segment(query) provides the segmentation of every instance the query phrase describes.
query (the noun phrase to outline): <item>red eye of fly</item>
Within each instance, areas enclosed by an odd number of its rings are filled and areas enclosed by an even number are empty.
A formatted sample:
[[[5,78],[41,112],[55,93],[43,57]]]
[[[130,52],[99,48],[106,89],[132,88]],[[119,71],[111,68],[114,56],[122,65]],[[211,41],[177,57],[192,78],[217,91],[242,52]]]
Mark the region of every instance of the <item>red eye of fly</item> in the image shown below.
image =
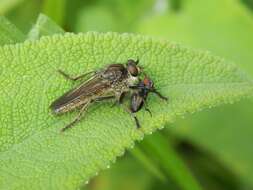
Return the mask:
[[[143,84],[148,87],[150,88],[153,87],[153,82],[147,77],[146,76],[143,80]]]

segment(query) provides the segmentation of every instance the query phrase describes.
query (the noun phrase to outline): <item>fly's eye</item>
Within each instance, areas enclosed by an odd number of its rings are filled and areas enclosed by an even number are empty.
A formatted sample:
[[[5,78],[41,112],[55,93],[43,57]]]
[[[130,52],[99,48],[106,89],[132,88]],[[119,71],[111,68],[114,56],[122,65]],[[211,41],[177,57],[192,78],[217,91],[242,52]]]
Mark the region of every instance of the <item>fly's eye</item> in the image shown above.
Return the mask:
[[[137,66],[137,65],[139,62],[138,58],[136,61],[132,59],[129,59],[127,62],[127,69],[129,73],[133,76],[137,76],[139,74],[139,70],[140,70]]]
[[[138,67],[137,69],[136,65],[132,64],[128,64],[127,68],[129,72],[132,76],[136,76],[139,74]]]

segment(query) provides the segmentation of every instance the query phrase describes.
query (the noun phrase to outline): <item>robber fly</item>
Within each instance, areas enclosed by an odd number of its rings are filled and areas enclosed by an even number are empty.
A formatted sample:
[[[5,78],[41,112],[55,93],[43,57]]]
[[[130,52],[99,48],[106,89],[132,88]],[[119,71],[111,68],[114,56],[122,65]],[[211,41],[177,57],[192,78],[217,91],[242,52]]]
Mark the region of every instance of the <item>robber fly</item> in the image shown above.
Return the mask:
[[[155,89],[153,81],[146,76],[145,76],[143,80],[141,81],[136,85],[129,86],[129,88],[134,90],[131,95],[130,107],[128,110],[134,119],[136,124],[137,128],[140,128],[140,124],[138,120],[138,119],[134,113],[135,113],[142,109],[143,105],[144,107],[144,109],[149,112],[152,117],[152,114],[147,105],[146,101],[149,93],[154,93],[160,98],[166,101],[168,101],[168,98],[162,95]]]
[[[54,101],[50,106],[54,114],[60,114],[71,111],[77,108],[80,108],[80,112],[73,121],[63,128],[62,127],[62,132],[69,128],[73,126],[80,120],[82,115],[92,103],[111,99],[115,99],[117,103],[120,102],[124,93],[129,91],[129,86],[132,86],[139,82],[138,76],[142,70],[137,65],[139,60],[135,61],[131,59],[129,59],[126,64],[111,64],[106,67],[99,70],[90,72],[76,77],[72,77],[62,71],[58,71],[66,78],[74,81],[85,78],[87,79],[77,87],[67,92],[63,95]]]

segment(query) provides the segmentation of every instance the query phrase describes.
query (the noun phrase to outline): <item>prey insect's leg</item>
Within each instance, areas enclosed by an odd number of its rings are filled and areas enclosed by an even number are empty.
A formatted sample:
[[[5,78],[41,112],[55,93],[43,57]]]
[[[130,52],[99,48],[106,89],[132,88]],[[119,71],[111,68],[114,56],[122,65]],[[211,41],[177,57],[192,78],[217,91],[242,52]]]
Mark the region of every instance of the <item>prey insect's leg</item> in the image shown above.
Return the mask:
[[[61,132],[63,132],[68,129],[72,127],[79,121],[80,121],[81,118],[83,113],[86,111],[90,103],[91,102],[86,102],[88,103],[84,104],[80,111],[73,121],[63,128],[62,127]]]
[[[66,78],[66,79],[74,81],[81,79],[87,76],[88,75],[96,73],[94,72],[96,71],[92,71],[78,76],[74,77],[71,76],[61,70],[58,70],[58,72]]]
[[[138,129],[141,127],[139,121],[137,117],[130,109],[125,106],[124,105],[124,110],[129,113],[134,120],[135,120],[136,126]]]
[[[152,118],[152,113],[149,108],[145,107],[145,111],[147,111],[150,115]]]
[[[141,127],[138,119],[135,115],[133,116],[136,124],[136,127],[139,129]]]
[[[168,98],[162,95],[161,94],[161,93],[156,90],[152,90],[154,91],[150,91],[156,94],[159,98],[164,100],[167,101],[168,101]]]
[[[150,115],[152,118],[152,114],[150,110],[147,106],[147,104],[145,100],[143,100],[144,104],[144,108],[146,112],[147,111]]]

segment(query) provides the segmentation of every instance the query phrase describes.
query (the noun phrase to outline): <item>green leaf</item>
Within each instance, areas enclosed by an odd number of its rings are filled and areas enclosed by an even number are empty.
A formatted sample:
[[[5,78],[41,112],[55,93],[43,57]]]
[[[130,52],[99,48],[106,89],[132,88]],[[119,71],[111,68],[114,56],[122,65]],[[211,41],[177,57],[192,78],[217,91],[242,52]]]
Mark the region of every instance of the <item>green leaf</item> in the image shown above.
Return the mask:
[[[198,190],[202,189],[198,182],[197,181],[192,174],[190,170],[183,161],[173,148],[167,139],[165,138],[161,134],[157,133],[154,135],[144,140],[144,147],[148,147],[150,148],[145,150],[148,150],[150,155],[155,155],[159,161],[160,165],[161,163],[161,168],[163,168],[167,175],[168,176],[172,178],[182,190]]]
[[[137,146],[137,147],[133,148],[135,149],[130,150],[130,152],[136,160],[137,160],[143,165],[145,169],[149,172],[155,177],[159,179],[160,181],[165,182],[166,180],[165,175],[163,173],[153,161]]]
[[[104,32],[111,31],[116,31],[117,29],[116,23],[115,22],[119,19],[114,15],[113,15],[111,10],[106,9],[106,7],[104,6],[95,6],[87,8],[88,7],[86,7],[80,10],[75,27],[75,30],[79,32],[94,31]]]
[[[76,35],[71,34],[48,36],[36,41],[27,41],[22,44],[5,46],[0,48],[0,78],[1,82],[0,101],[0,121],[1,125],[0,132],[1,153],[0,158],[0,189],[13,189],[17,187],[21,189],[71,189],[79,187],[97,173],[115,161],[116,157],[122,155],[125,149],[133,146],[135,140],[143,139],[143,133],[150,133],[179,116],[224,103],[230,103],[251,95],[253,90],[252,80],[235,66],[220,58],[214,56],[207,52],[192,50],[165,41],[137,35],[109,33],[105,34],[93,33]],[[53,100],[75,85],[57,73],[58,68],[75,75],[99,68],[113,62],[124,62],[128,59],[140,57],[140,64],[145,68],[145,72],[153,79],[159,91],[170,98],[170,102],[166,103],[151,95],[148,102],[153,114],[152,119],[147,112],[142,111],[137,114],[143,127],[139,130],[136,129],[134,122],[126,112],[120,107],[111,108],[111,103],[98,104],[91,107],[81,122],[72,129],[61,134],[59,130],[72,120],[76,112],[57,117],[51,114],[48,107]]]
[[[96,31],[102,32],[106,31],[129,32],[134,30],[137,22],[147,15],[153,8],[155,0],[141,0],[137,1],[133,0],[126,1],[118,0],[99,0],[89,4],[78,9],[78,13],[77,15],[76,22],[71,21],[75,26],[74,28],[76,32]]]
[[[241,2],[245,4],[247,7],[248,8],[252,11],[253,9],[253,2],[250,0],[241,0]]]
[[[51,18],[58,24],[61,26],[64,24],[65,17],[66,1],[67,0],[45,0],[43,3],[43,5],[42,12]]]
[[[24,34],[15,27],[17,26],[15,26],[4,17],[2,16],[0,16],[0,45],[9,44],[10,44],[23,41],[25,38]]]
[[[216,54],[236,62],[236,63],[253,75],[253,55],[251,49],[253,49],[253,39],[251,34],[253,33],[253,15],[238,1],[222,0],[224,1],[214,0],[199,1],[197,0],[183,1],[179,14],[167,14],[160,16],[156,16],[140,24],[138,32],[146,34],[158,36],[183,43],[196,48],[208,49]],[[252,122],[253,124],[253,104],[252,100],[233,105],[230,105],[196,115],[185,121],[177,122],[173,128],[180,134],[209,150],[223,161],[231,170],[239,175],[242,181],[253,184],[253,153],[251,144],[253,133]],[[207,11],[202,7],[208,7]]]
[[[154,182],[156,182],[155,178],[147,172],[145,170],[139,162],[134,158],[126,152],[127,153],[116,162],[118,163],[113,164],[110,168],[109,170],[105,170],[100,173],[99,175],[92,179],[88,185],[82,187],[81,190],[84,190],[84,188],[90,190],[130,190],[128,189],[135,190],[146,190],[152,188]],[[161,184],[163,184],[160,180],[156,180]]]
[[[6,17],[16,26],[24,33],[26,34],[32,26],[36,21],[37,17],[41,10],[42,1],[27,0],[23,0],[12,10],[7,13],[9,14],[6,14]]]
[[[53,35],[59,33],[64,33],[65,31],[53,21],[50,18],[43,14],[40,14],[37,19],[36,24],[33,26],[28,35],[28,39],[32,39],[34,40],[38,39],[43,36],[48,36]]]
[[[25,0],[1,0],[0,3],[0,14],[3,15],[7,13],[9,11],[14,8],[19,4],[23,2]]]

